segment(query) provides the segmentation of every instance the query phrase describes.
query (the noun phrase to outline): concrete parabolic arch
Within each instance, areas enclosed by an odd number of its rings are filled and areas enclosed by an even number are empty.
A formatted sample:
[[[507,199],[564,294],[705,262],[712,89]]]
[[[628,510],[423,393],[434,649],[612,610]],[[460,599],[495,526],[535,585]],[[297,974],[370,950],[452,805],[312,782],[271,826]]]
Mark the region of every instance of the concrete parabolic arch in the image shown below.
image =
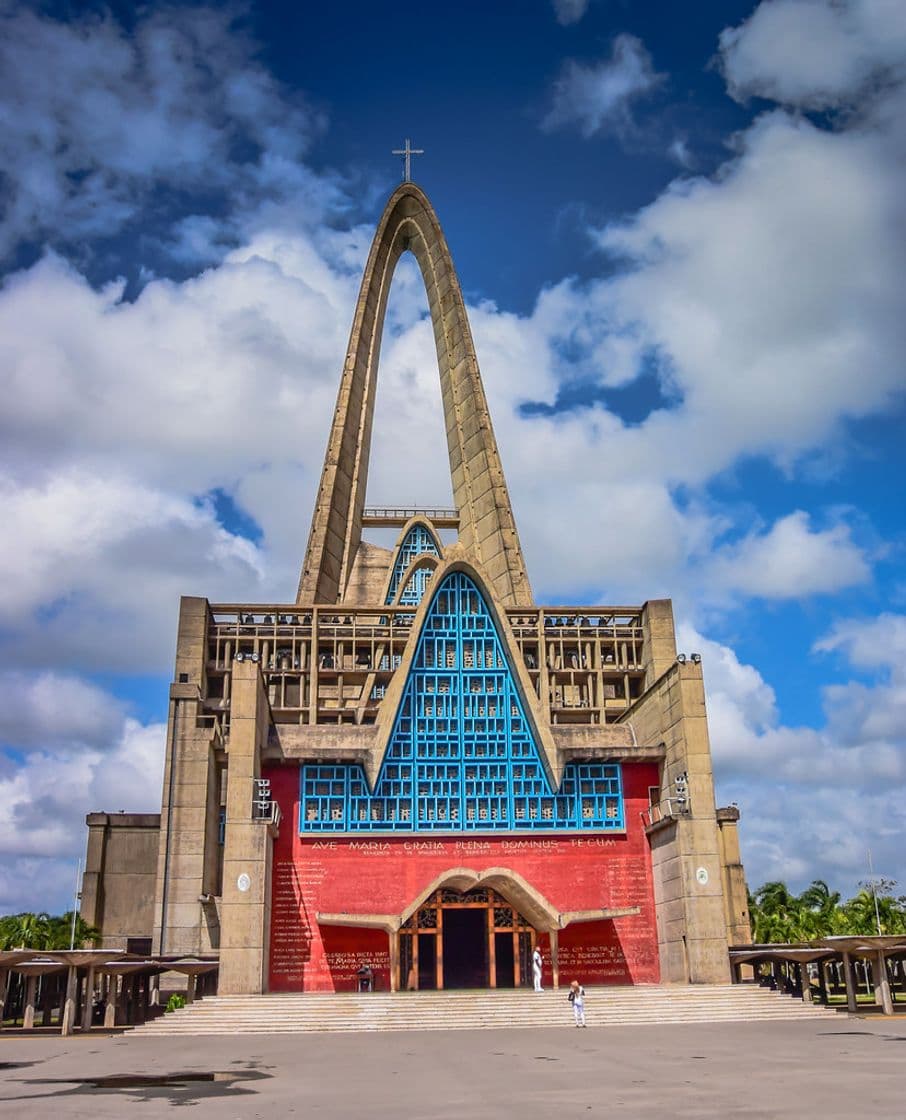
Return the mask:
[[[391,195],[376,232],[361,285],[296,601],[338,603],[343,599],[361,538],[361,523],[365,500],[380,346],[390,284],[399,258],[407,249],[415,255],[425,283],[436,344],[454,501],[460,516],[459,545],[481,564],[502,606],[529,606],[532,596],[483,387],[460,286],[446,241],[435,213],[423,190],[406,181]]]

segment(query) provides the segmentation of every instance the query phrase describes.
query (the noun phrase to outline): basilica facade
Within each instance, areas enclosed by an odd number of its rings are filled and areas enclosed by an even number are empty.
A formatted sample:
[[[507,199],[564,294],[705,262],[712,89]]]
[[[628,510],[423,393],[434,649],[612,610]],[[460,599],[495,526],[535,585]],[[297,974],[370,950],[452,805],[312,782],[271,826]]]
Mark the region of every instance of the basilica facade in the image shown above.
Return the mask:
[[[107,946],[147,943],[156,955],[218,953],[220,993],[348,990],[365,981],[387,990],[519,986],[530,982],[533,949],[541,948],[546,983],[719,983],[729,981],[728,944],[748,941],[745,886],[736,833],[738,809],[716,809],[700,658],[676,650],[671,603],[660,599],[634,606],[538,605],[533,599],[457,276],[438,218],[425,194],[408,180],[390,197],[377,228],[358,300],[296,599],[267,605],[181,600],[160,816],[91,814],[82,913],[102,928]],[[370,508],[365,498],[381,334],[393,269],[406,251],[414,253],[424,279],[436,343],[453,494],[451,509]],[[367,541],[369,530],[396,530],[393,549]]]

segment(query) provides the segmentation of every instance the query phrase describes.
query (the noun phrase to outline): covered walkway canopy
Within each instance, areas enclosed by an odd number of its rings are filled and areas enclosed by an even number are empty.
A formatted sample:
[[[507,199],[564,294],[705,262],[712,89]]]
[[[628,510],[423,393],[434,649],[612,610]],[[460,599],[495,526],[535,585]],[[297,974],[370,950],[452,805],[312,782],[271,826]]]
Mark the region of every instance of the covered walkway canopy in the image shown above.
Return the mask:
[[[821,965],[831,961],[840,963],[845,984],[847,1007],[850,1012],[857,1012],[856,987],[853,971],[853,959],[858,958],[871,963],[875,1001],[886,1015],[894,1014],[894,1002],[887,965],[889,960],[901,960],[906,958],[906,935],[887,935],[859,936],[843,935],[823,938],[808,942],[792,944],[762,944],[731,947],[730,956],[734,979],[739,983],[739,965],[787,962],[800,966],[815,963]],[[810,990],[807,982],[803,982],[803,999],[811,999]],[[819,966],[819,976],[823,975]]]
[[[190,1002],[199,990],[198,978],[218,970],[218,957],[212,954],[195,957],[172,955],[144,957],[116,949],[16,950],[0,951],[0,1024],[2,1024],[10,990],[10,977],[17,973],[24,979],[23,1029],[33,1029],[35,1025],[37,986],[39,977],[67,973],[60,1018],[60,1030],[65,1036],[72,1033],[78,1020],[82,1030],[91,1029],[95,990],[99,989],[104,1006],[104,1026],[110,1028],[128,1023],[144,1021],[158,1001],[158,977],[165,972],[177,972],[188,976],[186,999]],[[50,1023],[50,1006],[45,1000],[45,1026]]]

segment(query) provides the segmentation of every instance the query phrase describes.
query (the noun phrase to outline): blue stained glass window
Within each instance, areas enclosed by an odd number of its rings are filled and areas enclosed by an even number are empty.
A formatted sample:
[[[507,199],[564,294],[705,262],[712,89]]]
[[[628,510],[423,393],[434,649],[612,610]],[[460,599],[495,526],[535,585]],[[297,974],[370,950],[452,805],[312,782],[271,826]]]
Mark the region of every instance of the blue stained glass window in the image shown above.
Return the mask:
[[[385,604],[392,604],[399,588],[400,583],[409,566],[418,555],[428,554],[439,556],[436,542],[426,526],[416,523],[406,534],[398,550],[394,564],[389,589],[385,600]],[[419,605],[434,572],[428,568],[419,568],[412,576],[404,588],[399,601],[404,605]]]
[[[470,577],[457,571],[444,578],[428,610],[375,789],[371,792],[360,765],[306,765],[302,767],[300,830],[304,832],[488,832],[514,830],[614,830],[624,828],[621,767],[613,763],[568,763],[559,789],[554,788],[528,722],[500,637],[482,594]]]

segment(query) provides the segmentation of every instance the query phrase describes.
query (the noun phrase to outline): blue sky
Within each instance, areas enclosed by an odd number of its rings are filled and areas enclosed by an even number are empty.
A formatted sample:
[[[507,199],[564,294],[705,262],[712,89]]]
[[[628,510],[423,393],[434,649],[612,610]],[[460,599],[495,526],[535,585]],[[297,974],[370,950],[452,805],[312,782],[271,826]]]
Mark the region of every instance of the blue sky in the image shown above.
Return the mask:
[[[0,378],[0,506],[7,531],[0,550],[0,911],[66,905],[88,809],[157,810],[178,595],[286,601],[295,587],[360,273],[376,220],[401,171],[390,151],[408,136],[422,149],[413,172],[436,206],[460,274],[529,569],[538,601],[622,603],[672,596],[683,650],[703,653],[719,800],[739,802],[749,882],[783,877],[798,887],[819,876],[848,892],[864,877],[868,847],[880,872],[906,882],[901,852],[906,784],[906,624],[903,515],[906,8],[888,0],[774,0],[677,4],[566,0],[487,4],[22,4],[0,0]],[[415,266],[404,261],[394,284],[384,342],[369,498],[440,503],[449,499],[435,355]]]

